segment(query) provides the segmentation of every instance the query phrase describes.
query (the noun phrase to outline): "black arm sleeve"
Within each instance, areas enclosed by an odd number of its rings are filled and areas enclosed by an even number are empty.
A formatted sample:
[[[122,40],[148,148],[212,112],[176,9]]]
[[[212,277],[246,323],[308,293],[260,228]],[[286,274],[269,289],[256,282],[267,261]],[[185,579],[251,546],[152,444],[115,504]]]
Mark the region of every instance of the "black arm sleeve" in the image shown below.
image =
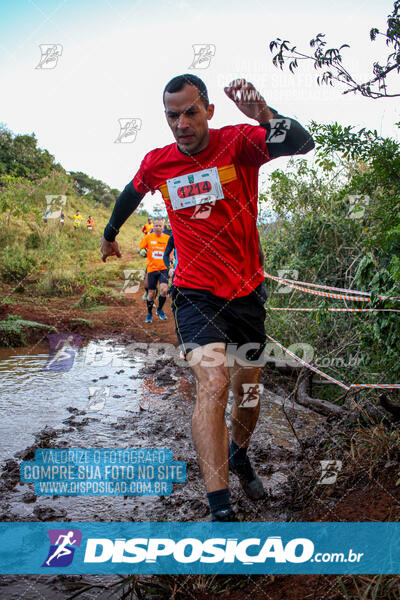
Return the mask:
[[[316,146],[311,136],[302,126],[299,122],[291,118],[280,115],[275,109],[269,108],[274,114],[274,121],[271,128],[271,123],[263,124],[259,124],[267,131],[266,138],[266,144],[268,149],[269,155],[271,159],[283,156],[290,156],[302,154],[306,154]]]
[[[170,254],[171,252],[174,248],[174,240],[173,235],[170,235],[166,248],[163,255],[163,261],[167,269],[169,269],[170,265]]]
[[[130,182],[121,193],[117,199],[111,216],[109,222],[106,226],[103,234],[105,239],[110,242],[114,241],[116,236],[119,232],[120,228],[123,224],[139,205],[144,195],[137,192],[134,187],[132,182]]]

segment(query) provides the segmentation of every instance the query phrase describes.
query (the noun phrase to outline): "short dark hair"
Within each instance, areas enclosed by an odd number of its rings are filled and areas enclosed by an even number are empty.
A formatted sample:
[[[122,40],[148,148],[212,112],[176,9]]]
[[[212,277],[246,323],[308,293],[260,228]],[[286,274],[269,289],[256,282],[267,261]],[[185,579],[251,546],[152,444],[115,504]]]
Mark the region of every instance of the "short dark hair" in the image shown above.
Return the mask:
[[[166,85],[163,92],[163,102],[165,106],[165,92],[174,93],[182,90],[185,85],[190,85],[194,86],[198,89],[200,97],[207,108],[209,104],[208,92],[205,84],[200,78],[195,75],[191,74],[185,74],[174,77],[170,80]]]

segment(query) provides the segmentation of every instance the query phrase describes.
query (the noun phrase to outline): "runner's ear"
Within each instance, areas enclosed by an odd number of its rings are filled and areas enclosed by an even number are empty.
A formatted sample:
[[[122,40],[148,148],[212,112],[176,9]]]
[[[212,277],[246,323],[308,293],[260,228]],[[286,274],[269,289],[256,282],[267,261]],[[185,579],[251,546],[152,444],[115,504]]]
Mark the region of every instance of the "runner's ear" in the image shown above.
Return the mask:
[[[211,120],[214,114],[215,105],[211,104],[210,103],[206,110],[207,116],[207,120]]]

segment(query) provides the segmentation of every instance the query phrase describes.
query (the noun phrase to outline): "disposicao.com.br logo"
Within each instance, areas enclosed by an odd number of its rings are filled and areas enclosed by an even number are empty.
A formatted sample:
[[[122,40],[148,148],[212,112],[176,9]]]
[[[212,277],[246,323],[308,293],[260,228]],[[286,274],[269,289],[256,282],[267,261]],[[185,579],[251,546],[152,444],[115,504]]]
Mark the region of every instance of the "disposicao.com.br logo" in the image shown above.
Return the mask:
[[[309,538],[294,538],[284,544],[280,536],[270,536],[266,538],[248,538],[241,540],[230,538],[210,538],[203,540],[196,538],[183,538],[178,541],[168,538],[137,538],[125,539],[91,538],[87,540],[84,558],[84,563],[104,563],[110,561],[114,563],[156,563],[158,559],[167,557],[178,563],[233,563],[237,562],[247,565],[259,563],[264,563],[270,559],[276,563],[304,563],[308,561],[314,562],[358,562],[363,554],[349,550],[347,557],[344,553],[314,553],[314,544]]]
[[[43,567],[66,567],[70,565],[74,557],[75,548],[80,546],[82,539],[82,532],[77,529],[49,529],[47,533],[50,543],[48,554],[42,566]]]

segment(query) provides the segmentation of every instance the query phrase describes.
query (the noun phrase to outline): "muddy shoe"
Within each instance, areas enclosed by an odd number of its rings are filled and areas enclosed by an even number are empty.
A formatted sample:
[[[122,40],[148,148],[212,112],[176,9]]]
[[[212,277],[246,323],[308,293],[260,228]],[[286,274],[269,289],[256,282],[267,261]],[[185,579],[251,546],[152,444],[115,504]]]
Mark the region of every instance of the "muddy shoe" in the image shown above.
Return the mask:
[[[246,462],[235,466],[230,460],[229,463],[229,470],[238,476],[243,490],[248,497],[253,500],[259,500],[265,497],[265,491],[261,480],[255,472],[252,467],[249,459],[246,456]]]
[[[229,509],[221,509],[211,514],[211,521],[216,522],[216,521],[223,522],[238,522],[238,520],[232,508],[227,508]]]

